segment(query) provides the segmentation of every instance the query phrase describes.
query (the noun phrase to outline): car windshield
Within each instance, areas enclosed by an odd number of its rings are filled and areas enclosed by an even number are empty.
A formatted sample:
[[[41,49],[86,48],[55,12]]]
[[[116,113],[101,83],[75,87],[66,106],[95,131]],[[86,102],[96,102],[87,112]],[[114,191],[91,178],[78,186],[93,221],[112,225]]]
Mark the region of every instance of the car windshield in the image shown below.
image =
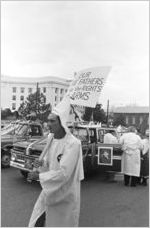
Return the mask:
[[[100,142],[103,143],[107,141],[107,144],[108,143],[112,143],[117,144],[118,142],[118,136],[116,131],[114,130],[116,129],[99,129],[98,132],[98,137]],[[107,140],[106,139],[107,137]]]
[[[6,129],[5,127],[1,132],[1,135],[10,134],[14,134],[14,130],[15,132],[19,127],[21,125],[18,124],[13,123],[9,124],[7,127],[6,125]]]
[[[15,128],[15,134],[19,136],[24,135],[27,131],[28,126],[27,128],[28,125],[26,124],[20,124],[16,130]]]
[[[73,128],[69,127],[70,130],[73,135],[82,141],[87,141],[88,139],[88,134],[87,129],[83,128]]]
[[[42,130],[40,126],[36,125],[21,124],[19,128],[16,130],[15,129],[15,133],[17,136],[21,136],[26,134],[32,136],[42,136]]]

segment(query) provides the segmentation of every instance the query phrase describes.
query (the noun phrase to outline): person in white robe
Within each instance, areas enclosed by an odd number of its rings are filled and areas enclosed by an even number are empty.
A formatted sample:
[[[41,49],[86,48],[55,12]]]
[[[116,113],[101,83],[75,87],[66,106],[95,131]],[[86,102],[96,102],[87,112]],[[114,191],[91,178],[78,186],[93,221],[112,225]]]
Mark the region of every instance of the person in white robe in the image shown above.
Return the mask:
[[[29,178],[33,180],[37,180],[39,178],[42,190],[38,199],[35,204],[29,223],[29,227],[41,226],[50,227],[76,227],[78,226],[80,210],[80,184],[84,177],[83,166],[82,153],[81,142],[71,134],[69,130],[66,126],[67,117],[69,113],[69,105],[68,100],[64,100],[61,104],[57,106],[49,116],[48,120],[48,124],[51,134],[49,137],[48,142],[43,152],[41,152],[45,154],[42,160],[35,162],[35,166],[38,167],[40,166],[39,171],[34,171],[29,174]]]
[[[118,140],[114,132],[112,131],[110,131],[104,135],[104,143],[109,144],[117,144],[118,142]]]
[[[122,146],[123,153],[122,156],[121,166],[122,172],[124,175],[124,182],[125,186],[128,186],[130,181],[131,179],[131,181],[130,185],[134,187],[136,186],[137,178],[138,177],[140,176],[140,151],[141,151],[143,147],[141,138],[136,134],[136,130],[135,127],[132,126],[128,128],[128,133],[123,134],[120,138],[120,143]]]

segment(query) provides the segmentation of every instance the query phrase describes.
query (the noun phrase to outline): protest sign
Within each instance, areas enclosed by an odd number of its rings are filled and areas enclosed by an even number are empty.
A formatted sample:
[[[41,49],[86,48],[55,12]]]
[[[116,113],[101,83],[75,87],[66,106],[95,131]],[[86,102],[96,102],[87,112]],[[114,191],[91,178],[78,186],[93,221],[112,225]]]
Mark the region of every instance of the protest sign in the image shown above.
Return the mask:
[[[78,105],[82,106],[93,107],[93,109],[96,105],[100,96],[102,89],[106,81],[107,76],[110,71],[111,67],[105,66],[104,67],[100,67],[90,68],[80,71],[76,74],[75,78],[72,82],[68,90],[67,94],[70,98],[70,103],[74,105]]]

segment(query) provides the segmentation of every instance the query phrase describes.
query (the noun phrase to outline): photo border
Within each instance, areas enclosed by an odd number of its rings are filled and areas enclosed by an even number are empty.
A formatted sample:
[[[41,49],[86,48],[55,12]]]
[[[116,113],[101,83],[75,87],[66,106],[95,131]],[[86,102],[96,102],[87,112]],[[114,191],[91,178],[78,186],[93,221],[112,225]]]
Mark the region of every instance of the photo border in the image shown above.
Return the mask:
[[[111,166],[113,165],[113,147],[98,147],[98,165],[102,165]],[[100,150],[103,149],[109,149],[111,152],[111,163],[104,163],[100,162]]]

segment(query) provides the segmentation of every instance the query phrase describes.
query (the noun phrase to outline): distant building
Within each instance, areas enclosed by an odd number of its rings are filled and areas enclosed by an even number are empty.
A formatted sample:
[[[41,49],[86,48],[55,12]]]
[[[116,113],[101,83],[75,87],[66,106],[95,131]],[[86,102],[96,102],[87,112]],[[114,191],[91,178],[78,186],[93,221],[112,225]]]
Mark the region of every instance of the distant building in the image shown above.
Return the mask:
[[[25,101],[29,94],[35,92],[37,88],[37,84],[38,82],[38,87],[41,93],[42,92],[46,97],[46,103],[51,103],[52,107],[56,106],[62,99],[65,94],[66,93],[68,88],[71,81],[72,80],[67,80],[62,78],[56,77],[50,77],[52,76],[46,77],[34,78],[14,77],[2,76],[1,79],[1,107],[2,109],[9,108],[13,111],[17,110],[22,102]]]
[[[125,118],[125,120],[126,126],[130,126],[130,125],[134,126],[139,129],[143,133],[145,133],[145,130],[149,128],[149,107],[141,106],[126,106],[122,107],[118,107],[113,110],[113,114],[114,118],[120,117],[118,116],[121,114],[123,114]]]

